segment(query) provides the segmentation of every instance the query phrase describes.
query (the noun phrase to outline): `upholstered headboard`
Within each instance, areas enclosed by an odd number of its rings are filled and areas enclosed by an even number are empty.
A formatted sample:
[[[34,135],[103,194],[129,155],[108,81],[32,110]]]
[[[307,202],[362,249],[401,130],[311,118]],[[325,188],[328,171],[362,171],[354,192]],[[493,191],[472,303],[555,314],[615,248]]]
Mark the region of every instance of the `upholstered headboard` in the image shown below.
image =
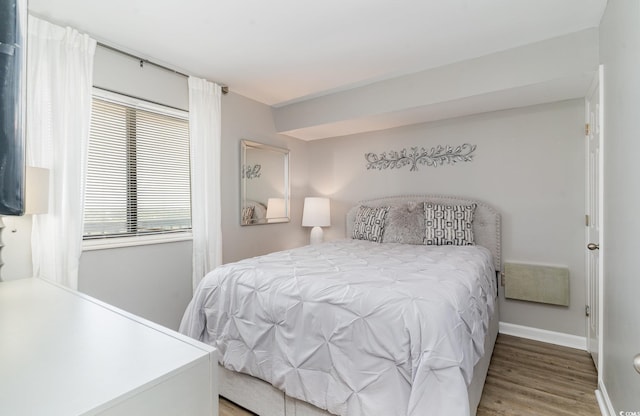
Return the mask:
[[[266,218],[266,207],[263,203],[256,201],[248,199],[247,199],[245,203],[245,206],[254,206],[253,220],[254,219],[262,219]]]
[[[373,207],[382,206],[392,206],[406,204],[410,202],[420,203],[425,201],[448,205],[462,205],[477,204],[473,219],[473,227],[475,243],[490,250],[493,256],[496,271],[502,270],[501,247],[501,218],[499,212],[489,205],[483,202],[472,199],[452,196],[434,195],[406,195],[373,199],[360,201],[357,205],[353,207],[348,211],[346,220],[347,234],[347,238],[351,238],[356,214],[359,206],[364,205]]]

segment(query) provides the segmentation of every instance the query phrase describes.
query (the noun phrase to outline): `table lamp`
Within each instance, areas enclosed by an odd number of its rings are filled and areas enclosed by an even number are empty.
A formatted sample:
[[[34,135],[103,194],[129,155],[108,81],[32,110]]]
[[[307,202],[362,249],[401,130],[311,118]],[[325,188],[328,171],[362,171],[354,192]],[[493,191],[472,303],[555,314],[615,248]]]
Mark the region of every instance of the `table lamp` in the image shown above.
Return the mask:
[[[330,226],[330,201],[328,198],[320,197],[306,197],[304,201],[304,205],[302,223],[302,227],[313,227],[310,233],[310,244],[320,244],[323,240],[323,231],[321,227],[325,227]]]

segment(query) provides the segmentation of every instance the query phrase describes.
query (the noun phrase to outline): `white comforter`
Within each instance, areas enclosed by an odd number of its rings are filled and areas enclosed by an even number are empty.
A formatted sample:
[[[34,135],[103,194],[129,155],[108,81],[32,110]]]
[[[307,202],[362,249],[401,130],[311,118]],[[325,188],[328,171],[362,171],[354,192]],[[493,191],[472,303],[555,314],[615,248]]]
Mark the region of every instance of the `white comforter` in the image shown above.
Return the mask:
[[[203,279],[185,313],[179,331],[219,348],[219,362],[228,369],[249,374],[269,382],[289,395],[339,415],[437,415],[456,416],[469,414],[467,387],[471,380],[473,367],[483,353],[483,343],[496,293],[493,263],[489,251],[479,246],[458,247],[381,244],[355,240],[342,240],[270,254],[220,266]]]

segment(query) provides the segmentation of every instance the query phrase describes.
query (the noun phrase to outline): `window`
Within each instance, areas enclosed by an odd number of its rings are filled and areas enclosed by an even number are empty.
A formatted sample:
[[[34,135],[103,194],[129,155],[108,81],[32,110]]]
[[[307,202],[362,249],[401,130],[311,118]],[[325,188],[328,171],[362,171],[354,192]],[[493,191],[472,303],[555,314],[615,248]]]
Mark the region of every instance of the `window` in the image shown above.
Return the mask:
[[[188,116],[185,112],[95,89],[94,93],[88,155],[88,164],[84,208],[84,239],[137,236],[191,231],[190,156]]]

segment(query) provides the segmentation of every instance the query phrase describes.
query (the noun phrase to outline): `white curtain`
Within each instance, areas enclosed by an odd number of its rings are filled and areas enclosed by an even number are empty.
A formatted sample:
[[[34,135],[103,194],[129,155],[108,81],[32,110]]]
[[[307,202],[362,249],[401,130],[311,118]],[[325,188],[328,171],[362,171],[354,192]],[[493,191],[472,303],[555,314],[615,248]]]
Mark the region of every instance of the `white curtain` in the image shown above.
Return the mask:
[[[194,290],[206,273],[222,263],[221,198],[220,162],[221,158],[221,86],[199,78],[189,77],[189,121],[191,148],[191,187],[193,243],[193,286]]]
[[[84,183],[91,110],[91,94],[94,56],[96,41],[70,28],[63,28],[31,16],[28,23],[27,96],[27,165],[49,168],[49,207],[48,214],[33,216],[32,241],[33,265],[34,275],[52,280],[77,290],[79,260],[82,252],[83,210]]]

